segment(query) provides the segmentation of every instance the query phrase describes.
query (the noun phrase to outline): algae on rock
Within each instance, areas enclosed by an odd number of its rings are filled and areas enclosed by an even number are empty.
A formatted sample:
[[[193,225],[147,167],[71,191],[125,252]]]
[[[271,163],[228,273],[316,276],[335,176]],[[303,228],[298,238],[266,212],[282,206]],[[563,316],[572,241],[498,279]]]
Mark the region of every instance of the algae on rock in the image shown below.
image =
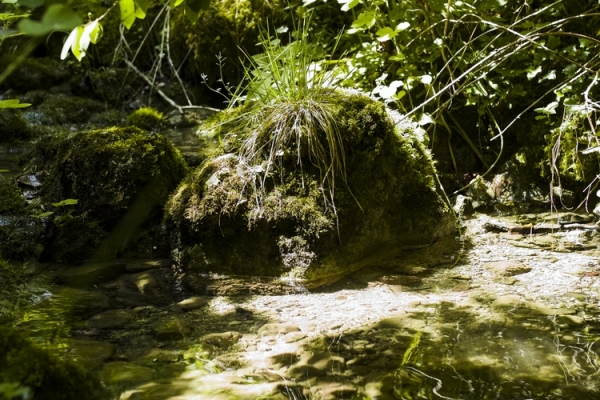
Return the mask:
[[[15,388],[22,388],[29,395],[17,398],[26,398],[34,400],[50,399],[55,400],[74,400],[84,399],[93,400],[108,399],[108,394],[97,379],[77,365],[68,361],[63,361],[54,356],[47,350],[35,347],[18,332],[7,327],[0,327],[0,382],[7,384],[14,384]]]
[[[187,167],[179,152],[165,136],[148,133],[134,127],[103,129],[53,137],[45,137],[36,144],[29,156],[28,168],[47,175],[42,184],[40,195],[46,211],[53,211],[47,226],[50,242],[46,248],[45,257],[59,261],[75,261],[92,256],[99,258],[114,257],[143,225],[156,218],[170,193],[187,173]],[[78,199],[77,203],[71,211],[56,204],[66,199]]]
[[[335,198],[330,198],[325,192],[331,189],[324,184],[322,171],[302,148],[303,144],[293,141],[278,152],[276,161],[268,166],[267,155],[249,165],[239,147],[252,129],[230,135],[226,140],[228,153],[210,159],[188,176],[174,193],[167,207],[166,221],[171,234],[175,257],[193,280],[195,272],[204,272],[291,277],[313,286],[331,282],[349,273],[413,246],[425,245],[454,232],[456,226],[453,214],[438,192],[431,160],[409,128],[397,132],[383,105],[362,95],[339,92],[335,94],[334,118],[342,141],[345,160],[345,182],[338,178],[335,188]]]

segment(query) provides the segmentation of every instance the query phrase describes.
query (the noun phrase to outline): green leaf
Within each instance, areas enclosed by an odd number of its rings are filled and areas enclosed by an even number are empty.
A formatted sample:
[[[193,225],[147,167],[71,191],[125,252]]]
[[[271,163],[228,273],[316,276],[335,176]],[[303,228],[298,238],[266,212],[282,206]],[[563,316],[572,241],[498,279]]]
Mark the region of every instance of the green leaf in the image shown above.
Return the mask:
[[[389,27],[386,27],[381,29],[376,32],[377,38],[378,41],[383,42],[390,40],[394,37],[396,36],[397,32],[393,30],[393,29]]]
[[[34,36],[43,36],[53,31],[62,30],[70,31],[71,30],[82,23],[81,19],[69,8],[61,4],[51,4],[42,17],[41,21],[36,21],[29,19],[24,19],[19,22],[18,26],[20,30],[29,35]]]
[[[530,67],[526,69],[527,73],[527,77],[529,81],[530,80],[534,78],[536,76],[542,71],[542,67],[541,66],[533,67],[535,66],[530,66]]]
[[[18,0],[17,2],[21,5],[25,6],[31,9],[34,9],[44,4],[44,0]]]
[[[0,109],[15,108],[23,108],[31,106],[31,104],[29,103],[20,103],[20,99],[9,99],[5,100],[0,100]]]
[[[119,4],[120,12],[121,23],[128,29],[130,29],[132,25],[136,18],[135,11],[135,4],[134,0],[119,0]]]
[[[358,28],[362,27],[371,28],[376,22],[376,12],[374,11],[367,11],[362,13],[361,13],[352,24],[351,27],[354,28]]]
[[[343,11],[347,11],[353,8],[359,4],[359,0],[338,0],[338,4],[342,4],[341,10]]]
[[[136,17],[140,19],[144,19],[147,13],[147,10],[150,4],[150,0],[135,0],[136,9],[135,12]]]
[[[24,18],[28,17],[32,14],[23,14],[5,13],[0,13],[0,20],[4,21],[13,19]]]
[[[50,216],[54,214],[54,212],[50,211],[48,211],[43,213],[35,215],[32,215],[32,217],[37,218],[44,218]]]
[[[57,203],[53,203],[51,204],[55,207],[60,207],[70,205],[75,205],[79,202],[78,201],[77,199],[66,199]]]
[[[1,3],[8,4],[13,4],[17,3],[17,0],[2,0]]]
[[[0,173],[6,173],[11,171],[7,169],[0,169]]]
[[[517,84],[511,89],[510,93],[519,96],[524,96],[528,93],[523,89],[523,85],[519,84]]]
[[[189,20],[193,23],[198,19],[200,14],[201,10],[208,8],[210,4],[210,0],[184,0],[184,7],[185,13]]]
[[[183,3],[184,0],[170,0],[170,7],[173,8],[178,6]]]

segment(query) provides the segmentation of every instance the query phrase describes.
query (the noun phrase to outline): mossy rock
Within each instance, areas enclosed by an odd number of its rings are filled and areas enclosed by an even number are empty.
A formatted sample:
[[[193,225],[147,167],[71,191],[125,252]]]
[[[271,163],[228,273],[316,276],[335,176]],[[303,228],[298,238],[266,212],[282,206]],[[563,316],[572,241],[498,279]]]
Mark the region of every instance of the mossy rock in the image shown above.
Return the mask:
[[[0,176],[0,215],[14,215],[21,214],[25,211],[26,203],[18,187],[10,180],[1,175]]]
[[[86,98],[59,94],[57,95],[49,95],[39,107],[35,111],[40,123],[47,125],[78,124],[82,124],[87,123],[94,114],[104,111],[106,109],[102,103]]]
[[[27,58],[19,62],[16,57],[8,55],[0,58],[0,70],[4,71],[8,67],[15,62],[18,65],[12,73],[9,79],[5,79],[0,85],[0,90],[4,90],[11,89],[19,93],[24,93],[33,90],[37,90],[41,88],[49,88],[69,81],[72,76],[72,67],[56,58]]]
[[[46,247],[46,256],[57,261],[76,261],[92,255],[102,258],[113,257],[136,232],[147,223],[160,216],[160,212],[170,193],[187,173],[186,164],[179,152],[165,136],[145,132],[135,127],[126,127],[84,131],[59,137],[46,137],[37,143],[29,156],[29,166],[48,173],[42,184],[40,195],[45,208],[54,212],[48,223],[50,242]],[[78,204],[67,206],[51,206],[65,199],[78,199]]]
[[[271,27],[278,27],[283,23],[285,15],[284,10],[286,3],[278,0],[274,1],[256,0],[225,0],[210,3],[209,8],[201,12],[197,21],[192,25],[184,14],[184,7],[174,8],[171,20],[171,35],[172,41],[171,50],[177,66],[186,59],[183,69],[184,76],[189,79],[195,79],[197,83],[203,82],[203,75],[210,87],[222,86],[218,81],[222,78],[224,82],[234,86],[238,84],[243,77],[242,60],[246,59],[245,53],[251,56],[261,51],[261,47],[256,46],[259,40],[259,28],[266,28],[267,21]],[[218,65],[217,54],[223,58],[222,66]]]
[[[146,83],[131,71],[126,68],[116,68],[112,67],[99,70],[92,70],[73,77],[70,82],[70,88],[73,94],[78,96],[94,98],[102,101],[113,107],[120,108],[124,102],[130,102],[139,91]]]
[[[32,135],[33,132],[21,114],[21,111],[17,109],[0,109],[0,142],[11,142],[17,140],[29,139]]]
[[[103,388],[97,378],[85,371],[74,363],[60,360],[45,350],[34,346],[18,332],[7,327],[0,327],[0,384],[14,384],[15,389],[22,388],[28,391],[29,397],[23,397],[34,400],[76,400],[85,399],[92,400],[109,399],[108,394]]]
[[[164,114],[150,107],[142,107],[132,113],[127,117],[127,121],[128,125],[137,127],[144,130],[151,131],[155,132],[160,130],[164,126],[166,122],[166,118]]]
[[[333,113],[343,145],[346,182],[338,178],[333,199],[326,194],[332,187],[324,187],[321,172],[311,161],[309,155],[302,151],[303,167],[298,166],[297,144],[291,143],[282,151],[278,162],[272,164],[266,177],[261,172],[266,170],[265,164],[251,165],[240,161],[239,143],[244,140],[244,132],[227,137],[230,152],[211,159],[195,170],[178,188],[168,204],[167,225],[172,235],[175,256],[189,272],[213,272],[231,274],[278,276],[291,276],[311,286],[329,283],[349,273],[415,246],[425,245],[455,232],[456,222],[452,213],[436,188],[435,171],[430,158],[417,139],[410,125],[405,125],[400,132],[388,115],[383,105],[359,94],[336,93]]]

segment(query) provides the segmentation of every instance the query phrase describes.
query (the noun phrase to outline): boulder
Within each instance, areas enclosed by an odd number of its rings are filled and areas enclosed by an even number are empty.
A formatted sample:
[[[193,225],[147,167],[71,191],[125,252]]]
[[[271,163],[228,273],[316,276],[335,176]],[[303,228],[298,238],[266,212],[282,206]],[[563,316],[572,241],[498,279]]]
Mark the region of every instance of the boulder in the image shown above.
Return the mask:
[[[338,136],[336,145],[319,129],[310,140],[319,143],[327,154],[338,153],[334,156],[322,156],[331,168],[319,167],[312,145],[290,139],[277,154],[256,154],[250,160],[241,144],[253,139],[250,127],[242,131],[236,130],[229,136],[224,150],[228,152],[207,161],[193,172],[176,190],[167,207],[167,226],[170,232],[175,257],[186,271],[192,285],[194,277],[209,271],[228,274],[281,276],[302,282],[305,286],[317,286],[333,282],[345,275],[393,256],[404,250],[426,245],[455,232],[456,219],[436,187],[435,172],[430,156],[413,133],[415,127],[406,123],[396,126],[382,105],[362,95],[336,91],[332,97],[331,118],[335,123]]]
[[[54,261],[74,262],[89,258],[106,259],[114,258],[143,227],[160,216],[161,209],[169,194],[186,174],[187,168],[184,160],[168,139],[160,135],[148,133],[133,127],[83,131],[71,134],[43,137],[26,157],[29,161],[28,168],[32,172],[44,171],[44,178],[39,192],[42,208],[53,213],[45,217],[48,238],[43,256]],[[77,203],[66,201],[73,198]]]

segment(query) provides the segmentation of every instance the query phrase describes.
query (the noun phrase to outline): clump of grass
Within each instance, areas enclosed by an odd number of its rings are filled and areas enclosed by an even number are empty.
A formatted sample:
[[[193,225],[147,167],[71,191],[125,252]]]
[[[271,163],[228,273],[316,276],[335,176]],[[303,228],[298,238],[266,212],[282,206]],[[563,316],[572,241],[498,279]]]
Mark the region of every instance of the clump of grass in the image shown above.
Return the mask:
[[[301,24],[291,35],[289,44],[284,45],[279,38],[271,36],[268,31],[260,34],[264,53],[248,58],[249,64],[245,69],[246,83],[235,91],[230,107],[244,106],[244,112],[237,117],[241,131],[245,132],[244,139],[239,150],[240,163],[250,166],[262,166],[262,188],[273,166],[281,163],[286,152],[295,156],[296,164],[301,170],[305,169],[307,162],[318,169],[325,201],[335,208],[333,203],[336,180],[345,181],[345,159],[342,139],[334,117],[336,108],[335,76],[327,66],[327,62],[318,62],[325,56],[309,40],[309,20],[303,20]]]

